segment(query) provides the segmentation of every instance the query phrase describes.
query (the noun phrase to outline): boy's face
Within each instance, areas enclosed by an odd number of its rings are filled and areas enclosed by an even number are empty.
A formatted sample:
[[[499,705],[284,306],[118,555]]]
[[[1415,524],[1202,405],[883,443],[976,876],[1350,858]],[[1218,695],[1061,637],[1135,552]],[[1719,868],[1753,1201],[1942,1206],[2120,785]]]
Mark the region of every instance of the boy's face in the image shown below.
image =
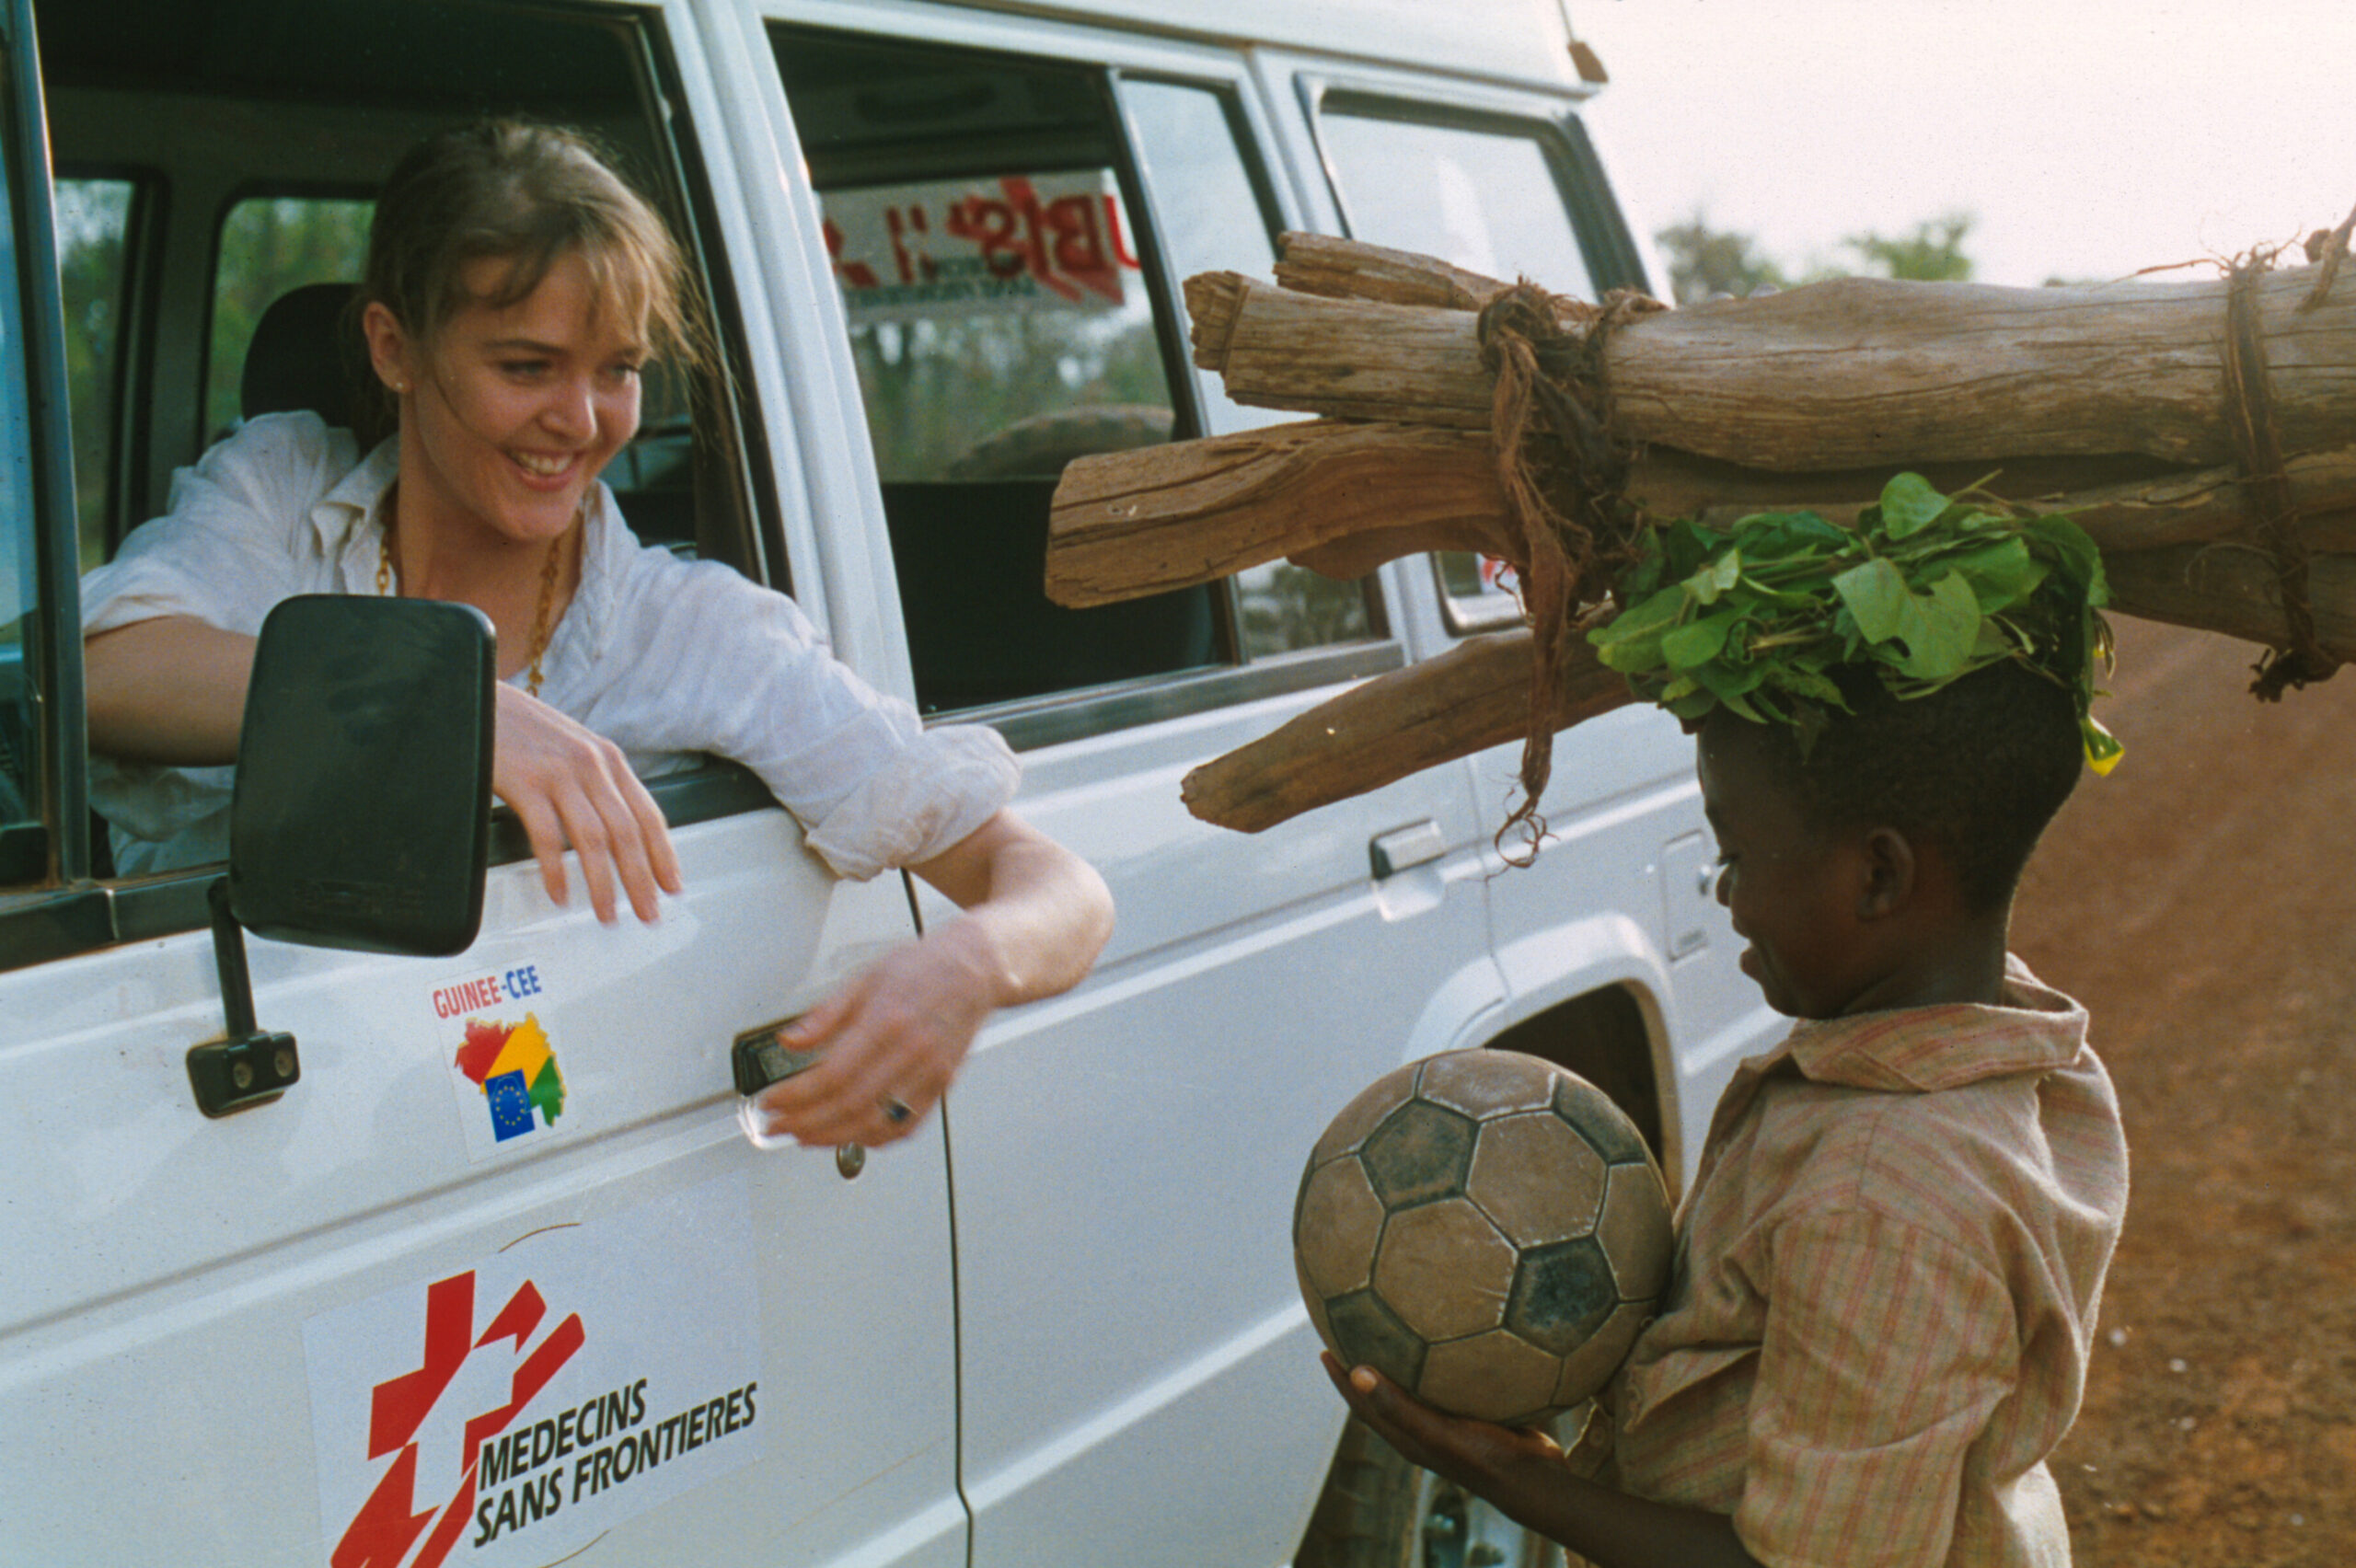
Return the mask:
[[[1871,962],[1858,917],[1865,870],[1854,836],[1821,830],[1807,820],[1789,784],[1759,738],[1761,727],[1730,719],[1703,725],[1698,748],[1698,771],[1706,813],[1721,848],[1717,897],[1731,912],[1735,931],[1750,944],[1740,959],[1742,970],[1759,983],[1770,1006],[1787,1015],[1811,1020],[1839,1016],[1872,985]]]

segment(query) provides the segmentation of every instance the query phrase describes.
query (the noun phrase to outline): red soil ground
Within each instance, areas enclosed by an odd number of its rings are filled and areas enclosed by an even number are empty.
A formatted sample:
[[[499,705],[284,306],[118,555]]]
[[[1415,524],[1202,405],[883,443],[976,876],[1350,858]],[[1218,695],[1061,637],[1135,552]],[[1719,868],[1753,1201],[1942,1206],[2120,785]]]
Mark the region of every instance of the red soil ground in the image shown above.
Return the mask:
[[[2133,1165],[2131,1212],[2108,1283],[2085,1411],[2055,1460],[2081,1568],[2346,1568],[2356,1562],[2356,670],[2269,707],[2245,695],[2251,649],[2212,637],[2119,621],[2120,664],[2099,712],[2130,749],[2113,776],[2084,782],[2031,865],[2014,924],[2014,945],[2045,978],[2084,1000],[2120,1094]]]

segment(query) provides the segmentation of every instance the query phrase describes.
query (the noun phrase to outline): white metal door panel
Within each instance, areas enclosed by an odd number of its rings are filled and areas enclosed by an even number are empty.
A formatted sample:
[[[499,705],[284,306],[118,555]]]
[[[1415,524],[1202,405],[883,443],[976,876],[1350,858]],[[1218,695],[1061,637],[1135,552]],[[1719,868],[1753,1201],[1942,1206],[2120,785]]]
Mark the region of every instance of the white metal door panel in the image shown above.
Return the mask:
[[[0,1278],[0,1536],[9,1555],[49,1563],[326,1563],[352,1520],[326,1516],[321,1472],[358,1465],[373,1487],[399,1454],[329,1450],[313,1412],[355,1392],[305,1347],[364,1302],[415,1320],[413,1354],[352,1369],[372,1386],[434,1364],[425,1292],[433,1283],[479,1275],[465,1364],[433,1414],[482,1415],[528,1353],[562,1351],[565,1320],[586,1347],[486,1436],[524,1429],[611,1390],[585,1372],[641,1364],[654,1374],[632,1422],[605,1421],[599,1440],[682,1416],[659,1458],[709,1479],[651,1508],[609,1508],[606,1555],[629,1562],[962,1562],[964,1525],[954,1490],[954,1356],[943,1149],[937,1129],[872,1158],[854,1182],[826,1150],[754,1151],[737,1133],[727,1055],[735,1032],[789,1014],[910,927],[899,883],[837,884],[807,853],[784,813],[768,810],[688,828],[677,836],[689,889],[652,929],[549,907],[528,863],[493,871],[483,937],[459,960],[395,960],[252,942],[259,1022],[298,1037],[304,1078],[281,1101],[214,1123],[194,1109],[182,1058],[222,1027],[209,939],[194,932],[0,976],[0,1255],[15,1261]],[[469,1137],[491,1104],[453,1065],[471,1021],[514,1028],[527,1020],[560,1069],[562,1104],[506,1141]],[[527,1479],[561,1472],[563,1505],[478,1548],[471,1521],[444,1562],[516,1562],[618,1483],[550,1458]],[[413,1511],[447,1510],[460,1463],[454,1449],[444,1475],[416,1479]],[[710,1412],[689,1446],[688,1408],[757,1380],[757,1407]],[[684,1366],[754,1369],[710,1390],[664,1380],[665,1356]],[[496,1320],[530,1275],[546,1311]],[[349,1561],[420,1563],[431,1539],[423,1530],[398,1554]]]
[[[1412,779],[1252,836],[1211,827],[1187,815],[1177,787],[1186,766],[1260,733],[1314,698],[1301,698],[1103,737],[1029,755],[1023,813],[1100,867],[1114,891],[1121,924],[1092,980],[1070,997],[1015,1013],[987,1033],[951,1097],[964,1385],[964,1469],[977,1566],[1074,1561],[1080,1548],[1115,1553],[1125,1564],[1279,1562],[1289,1556],[1329,1458],[1342,1412],[1322,1377],[1290,1263],[1290,1209],[1303,1159],[1331,1116],[1369,1081],[1412,1054],[1454,1043],[1428,1006],[1442,992],[1494,998],[1476,857],[1463,850],[1374,879],[1372,841],[1428,820],[1458,846],[1471,834],[1471,808],[1455,770]]]

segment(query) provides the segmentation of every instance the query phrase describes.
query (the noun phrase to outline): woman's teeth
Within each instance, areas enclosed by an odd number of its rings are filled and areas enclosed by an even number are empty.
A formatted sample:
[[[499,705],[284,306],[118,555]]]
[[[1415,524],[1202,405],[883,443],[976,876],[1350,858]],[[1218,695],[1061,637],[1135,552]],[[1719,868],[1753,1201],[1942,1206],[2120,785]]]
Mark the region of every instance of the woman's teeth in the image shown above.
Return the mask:
[[[555,457],[520,452],[511,452],[510,455],[517,464],[527,471],[543,478],[556,478],[570,467],[572,460],[570,456]]]

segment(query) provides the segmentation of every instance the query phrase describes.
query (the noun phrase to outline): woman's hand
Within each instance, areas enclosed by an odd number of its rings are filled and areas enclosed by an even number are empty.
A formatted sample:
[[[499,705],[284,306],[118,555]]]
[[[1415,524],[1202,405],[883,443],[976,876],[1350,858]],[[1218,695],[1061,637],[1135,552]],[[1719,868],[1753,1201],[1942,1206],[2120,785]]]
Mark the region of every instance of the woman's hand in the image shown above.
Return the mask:
[[[1094,869],[1007,811],[1000,811],[948,850],[910,869],[961,906],[962,916],[929,928],[918,941],[896,950],[799,1020],[781,1037],[790,1049],[822,1052],[820,1063],[766,1090],[754,1101],[768,1133],[813,1145],[887,1143],[915,1131],[941,1099],[990,1011],[1066,991],[1084,976],[1112,932],[1113,910],[1109,894]]]
[[[664,818],[618,746],[518,687],[497,685],[492,789],[515,813],[532,846],[549,896],[560,905],[569,898],[563,855],[568,845],[579,855],[595,917],[609,924],[616,917],[615,887],[618,880],[638,918],[650,924],[658,917],[657,891],[679,893],[684,883]]]
[[[986,940],[971,921],[959,920],[940,927],[917,942],[897,949],[789,1026],[780,1038],[791,1050],[821,1052],[819,1064],[768,1088],[755,1101],[770,1135],[785,1134],[806,1145],[882,1145],[914,1132],[939,1101],[995,1003],[994,961],[976,945]]]

